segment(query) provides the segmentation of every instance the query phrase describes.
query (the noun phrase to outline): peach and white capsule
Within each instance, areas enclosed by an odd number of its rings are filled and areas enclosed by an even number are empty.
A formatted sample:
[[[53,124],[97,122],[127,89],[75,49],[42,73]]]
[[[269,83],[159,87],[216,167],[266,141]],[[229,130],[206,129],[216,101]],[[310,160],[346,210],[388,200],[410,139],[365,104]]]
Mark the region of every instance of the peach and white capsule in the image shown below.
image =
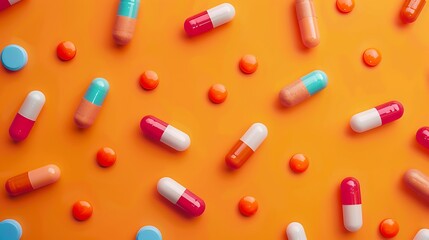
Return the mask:
[[[293,222],[289,224],[286,230],[286,232],[288,240],[307,240],[306,234],[304,228],[301,223],[295,222]]]
[[[351,128],[356,132],[361,133],[373,129],[391,122],[396,120],[402,117],[404,109],[401,103],[397,101],[391,101],[370,109],[356,114],[351,118],[350,123]]]
[[[18,142],[24,140],[29,134],[45,103],[46,99],[43,93],[39,91],[31,91],[27,96],[20,108],[13,121],[9,129],[9,134],[14,141]]]
[[[341,186],[341,199],[343,214],[343,222],[345,229],[351,232],[355,232],[359,230],[363,225],[362,214],[362,207],[360,187],[358,180],[352,177],[347,177],[342,181]]]

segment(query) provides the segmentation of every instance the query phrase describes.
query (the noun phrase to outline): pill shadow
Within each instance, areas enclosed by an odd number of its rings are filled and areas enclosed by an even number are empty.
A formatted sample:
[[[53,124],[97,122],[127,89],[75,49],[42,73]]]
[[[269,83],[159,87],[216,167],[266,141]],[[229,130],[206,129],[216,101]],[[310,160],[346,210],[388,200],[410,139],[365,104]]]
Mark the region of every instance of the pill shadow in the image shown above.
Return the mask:
[[[170,211],[176,212],[177,216],[180,216],[185,218],[189,220],[194,220],[199,217],[193,217],[186,213],[186,212],[176,205],[175,205],[158,193],[157,188],[157,186],[155,186],[153,191],[153,195],[154,193],[156,199],[168,208],[172,210]]]
[[[418,143],[415,137],[412,137],[410,141],[411,141],[411,146],[418,151],[423,153],[429,156],[429,150],[427,149],[423,146]]]
[[[401,177],[399,181],[398,182],[398,186],[403,193],[413,199],[417,202],[423,206],[428,210],[429,210],[429,202],[426,201],[417,193],[407,186],[406,185],[403,180],[403,176],[402,174]],[[406,172],[404,170],[404,172],[403,174]]]
[[[286,14],[286,15],[291,17],[291,22],[295,22],[295,24],[292,24],[292,28],[291,31],[296,33],[295,34],[294,40],[295,48],[293,49],[296,49],[303,53],[307,53],[310,52],[311,49],[305,47],[302,42],[298,19],[296,13],[295,4],[293,0],[291,4],[290,3],[289,14]]]

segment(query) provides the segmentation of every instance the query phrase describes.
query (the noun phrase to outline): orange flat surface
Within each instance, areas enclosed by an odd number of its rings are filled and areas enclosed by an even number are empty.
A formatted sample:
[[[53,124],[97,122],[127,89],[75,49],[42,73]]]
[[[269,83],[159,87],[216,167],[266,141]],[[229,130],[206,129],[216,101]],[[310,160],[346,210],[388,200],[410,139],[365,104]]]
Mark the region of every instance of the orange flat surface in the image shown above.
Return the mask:
[[[138,229],[144,225],[154,225],[160,229],[165,239],[286,239],[285,228],[292,221],[301,222],[306,229],[308,239],[381,239],[377,225],[385,218],[394,218],[400,223],[400,231],[396,239],[411,239],[419,228],[429,227],[428,207],[405,188],[400,179],[408,168],[417,168],[429,175],[429,152],[417,145],[414,135],[418,128],[429,124],[429,64],[429,7],[424,8],[417,21],[409,25],[402,25],[398,19],[403,0],[379,1],[359,0],[351,14],[339,14],[334,1],[315,0],[322,43],[314,49],[306,50],[301,43],[292,0],[255,1],[231,0],[238,13],[232,22],[209,33],[190,39],[185,36],[182,24],[185,18],[221,3],[213,0],[196,1],[192,0],[170,1],[142,0],[136,33],[131,44],[123,48],[115,47],[111,34],[119,1],[85,1],[24,0],[0,13],[0,48],[12,43],[22,45],[28,51],[29,63],[23,70],[11,74],[0,68],[0,181],[5,182],[9,177],[51,163],[57,164],[62,169],[62,177],[57,184],[11,199],[2,188],[0,196],[0,219],[13,218],[22,223],[24,240],[39,239],[47,240],[134,239]],[[189,134],[192,141],[191,146],[185,153],[176,153],[141,136],[139,125],[140,118],[151,113]],[[187,218],[159,196],[156,190],[157,180],[165,176],[172,177],[205,200],[207,207],[204,215],[195,219]],[[90,81],[96,77],[105,77],[112,86],[95,125],[84,131],[79,131],[73,123],[73,115]],[[48,101],[29,137],[22,143],[14,144],[8,136],[8,128],[27,93],[35,89],[43,91]],[[352,134],[348,121],[353,114],[373,107],[390,100],[402,101],[406,112],[400,120],[364,134]],[[277,95],[281,88],[315,69],[324,70],[329,77],[328,87],[307,101],[290,109],[280,107]],[[363,205],[364,225],[358,233],[347,233],[343,227],[338,185],[347,175],[360,179]],[[228,171],[224,162],[224,156],[254,121],[268,125],[268,138],[247,163],[237,171]],[[72,218],[71,207],[76,200],[88,200],[95,208],[92,218],[85,222],[77,222]],[[119,159],[113,167],[104,170],[96,164],[95,158],[98,148],[108,146],[116,150]],[[77,48],[77,56],[70,63],[57,60],[55,49],[58,43],[65,40],[73,41]],[[240,198],[246,195],[256,196],[260,208],[252,218],[240,216],[237,205]],[[142,91],[138,83],[140,74],[147,69],[155,70],[161,79],[158,88],[151,92]],[[294,153],[305,153],[310,159],[310,168],[298,176],[289,169],[288,160]],[[253,75],[243,75],[238,68],[239,58],[248,53],[258,56],[259,68]],[[225,84],[229,94],[226,101],[219,105],[212,104],[207,97],[208,88],[215,83]],[[375,68],[367,68],[362,61],[362,52],[370,47],[378,48],[383,54],[383,61]]]

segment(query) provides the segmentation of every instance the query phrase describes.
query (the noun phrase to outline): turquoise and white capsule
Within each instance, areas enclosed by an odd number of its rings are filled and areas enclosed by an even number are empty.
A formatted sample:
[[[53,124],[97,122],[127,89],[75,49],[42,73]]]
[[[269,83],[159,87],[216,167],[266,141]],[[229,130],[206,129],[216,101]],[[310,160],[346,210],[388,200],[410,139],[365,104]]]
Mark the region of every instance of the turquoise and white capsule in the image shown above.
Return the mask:
[[[134,34],[137,18],[140,2],[140,0],[120,0],[117,15],[115,26],[113,32],[113,37],[115,41],[118,45],[124,45],[128,44],[131,40]]]
[[[91,126],[94,122],[99,112],[108,93],[110,87],[108,81],[103,78],[97,78],[92,81],[83,98],[75,114],[74,119],[76,125],[80,128],[87,128]]]
[[[325,72],[320,70],[316,70],[304,76],[289,85],[285,86],[279,93],[279,97],[281,104],[287,107],[291,107],[296,105],[302,102],[327,87],[328,82],[328,78]]]

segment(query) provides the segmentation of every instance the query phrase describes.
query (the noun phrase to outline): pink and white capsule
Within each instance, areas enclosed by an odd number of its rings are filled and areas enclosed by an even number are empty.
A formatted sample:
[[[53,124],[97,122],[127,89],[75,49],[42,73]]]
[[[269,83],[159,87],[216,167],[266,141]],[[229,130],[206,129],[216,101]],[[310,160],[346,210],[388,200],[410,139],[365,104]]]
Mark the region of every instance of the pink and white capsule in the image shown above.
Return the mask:
[[[44,94],[39,91],[31,91],[27,96],[20,108],[13,121],[9,129],[9,133],[12,139],[17,142],[24,140],[30,132],[36,120],[44,105],[46,100]]]
[[[358,180],[352,177],[347,177],[342,181],[341,186],[341,199],[343,214],[343,222],[344,226],[347,230],[351,232],[355,232],[359,230],[363,225],[362,214],[362,204],[361,199],[360,186]]]
[[[174,180],[168,177],[164,177],[159,180],[157,185],[157,189],[160,195],[161,195],[172,203],[184,210],[188,215],[195,217],[200,216],[205,210],[205,204],[203,200],[187,189],[178,183]]]
[[[306,234],[304,228],[301,223],[295,222],[293,222],[288,225],[286,232],[288,240],[307,240]]]
[[[413,239],[414,240],[429,240],[429,229],[420,229]]]
[[[353,116],[350,121],[350,126],[354,131],[359,133],[367,131],[373,129],[391,122],[396,120],[402,117],[404,109],[401,103],[396,101],[391,101],[359,113]]]

